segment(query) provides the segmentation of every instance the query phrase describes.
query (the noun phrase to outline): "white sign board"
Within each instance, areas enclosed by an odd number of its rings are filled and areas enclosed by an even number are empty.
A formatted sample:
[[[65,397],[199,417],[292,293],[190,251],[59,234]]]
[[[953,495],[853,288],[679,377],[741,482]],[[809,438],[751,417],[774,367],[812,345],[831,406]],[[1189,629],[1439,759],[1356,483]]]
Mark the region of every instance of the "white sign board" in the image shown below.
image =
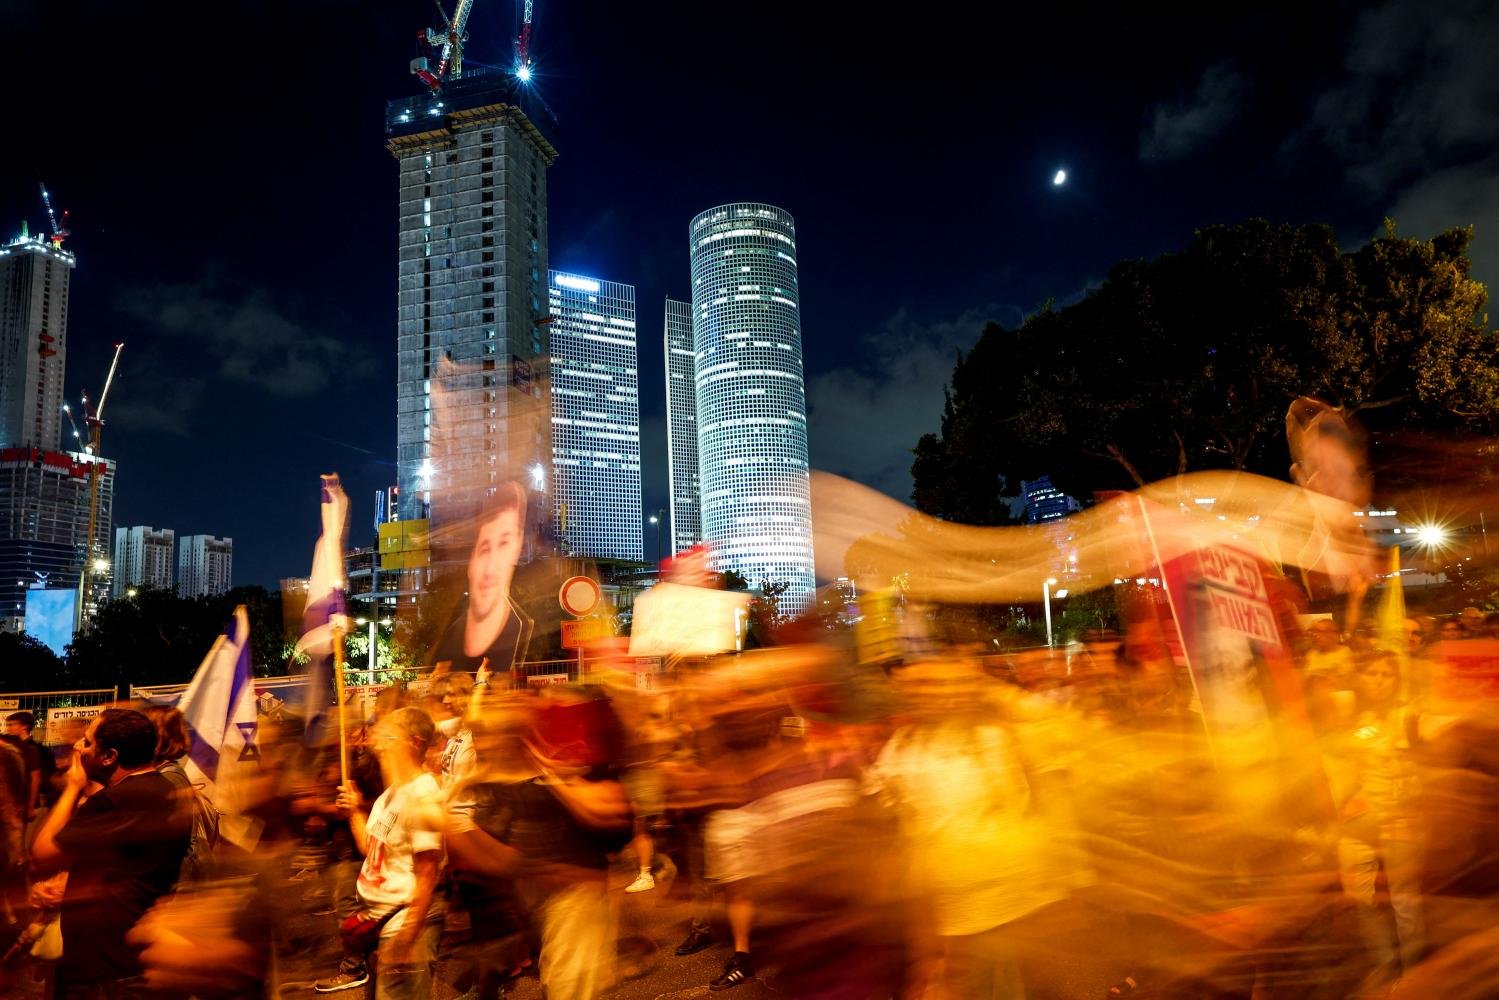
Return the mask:
[[[747,593],[660,583],[636,598],[634,602],[632,632],[629,650],[630,656],[707,656],[736,649],[736,626],[739,615],[747,609],[751,597]]]
[[[84,727],[107,706],[101,705],[91,706],[47,709],[43,742],[52,745],[74,742],[81,733],[77,726],[71,725],[72,720],[80,720]]]
[[[568,673],[551,673],[528,676],[526,680],[529,687],[536,688],[557,685],[566,685],[571,681]]]

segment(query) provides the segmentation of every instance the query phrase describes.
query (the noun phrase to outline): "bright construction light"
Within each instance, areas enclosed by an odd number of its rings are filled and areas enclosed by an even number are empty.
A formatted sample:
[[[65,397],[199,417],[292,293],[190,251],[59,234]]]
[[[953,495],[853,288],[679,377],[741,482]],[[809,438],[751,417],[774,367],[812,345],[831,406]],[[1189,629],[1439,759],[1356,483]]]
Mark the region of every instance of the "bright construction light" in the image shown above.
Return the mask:
[[[361,626],[368,624],[368,619],[361,617],[355,619],[355,624]]]
[[[1447,530],[1439,525],[1430,524],[1420,526],[1415,529],[1418,543],[1430,547],[1437,547],[1446,543],[1449,536]]]
[[[430,481],[433,471],[432,463],[430,459],[424,459],[418,468],[416,473],[417,477],[425,483]]]
[[[534,489],[538,491],[544,491],[546,484],[545,468],[539,463],[532,466],[530,470],[531,477]]]
[[[97,572],[103,572],[108,570],[110,566],[109,560],[98,558],[93,561],[92,568]]]
[[[648,522],[653,525],[658,523],[658,519],[656,515],[652,515],[648,518]]]
[[[516,75],[519,80],[523,82],[529,82],[532,74],[529,65],[523,63],[517,68]]]
[[[1060,588],[1054,594],[1054,596],[1059,599],[1063,599],[1067,597],[1069,592],[1068,588]]]
[[[1060,186],[1066,183],[1067,177],[1067,172],[1063,169],[1058,169],[1053,178],[1053,182],[1054,186]]]
[[[138,592],[136,588],[131,588],[127,590],[127,598],[135,598]]]

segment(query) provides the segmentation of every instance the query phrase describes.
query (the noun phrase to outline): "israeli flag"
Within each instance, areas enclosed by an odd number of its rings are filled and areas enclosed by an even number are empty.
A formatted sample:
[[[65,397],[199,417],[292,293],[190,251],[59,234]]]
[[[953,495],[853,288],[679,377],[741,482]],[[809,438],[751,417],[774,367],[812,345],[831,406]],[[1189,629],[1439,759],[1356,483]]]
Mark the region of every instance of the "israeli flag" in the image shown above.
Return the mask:
[[[238,606],[227,629],[216,640],[178,704],[190,729],[191,742],[184,768],[192,782],[220,811],[220,836],[249,851],[255,847],[262,823],[244,815],[242,790],[244,781],[260,768],[260,755],[257,741],[258,715],[249,644],[250,628],[246,607]]]

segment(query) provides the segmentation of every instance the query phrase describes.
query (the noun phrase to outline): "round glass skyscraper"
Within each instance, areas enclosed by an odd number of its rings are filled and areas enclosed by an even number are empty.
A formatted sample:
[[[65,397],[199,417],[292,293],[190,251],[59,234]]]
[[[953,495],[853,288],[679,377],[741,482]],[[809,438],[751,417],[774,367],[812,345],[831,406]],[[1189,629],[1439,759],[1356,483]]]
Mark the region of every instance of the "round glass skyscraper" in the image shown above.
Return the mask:
[[[702,212],[690,224],[693,324],[703,533],[719,569],[739,571],[753,588],[765,581],[790,584],[780,606],[786,611],[801,611],[811,603],[815,582],[812,541],[807,431],[794,221],[786,211],[765,204],[735,203]]]

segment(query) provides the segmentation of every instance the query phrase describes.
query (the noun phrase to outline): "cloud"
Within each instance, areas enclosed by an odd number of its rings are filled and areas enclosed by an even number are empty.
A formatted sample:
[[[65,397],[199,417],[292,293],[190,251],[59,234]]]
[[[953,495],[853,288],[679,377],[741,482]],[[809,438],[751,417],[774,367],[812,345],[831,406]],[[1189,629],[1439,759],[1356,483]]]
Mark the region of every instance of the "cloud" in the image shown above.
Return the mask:
[[[1147,114],[1147,123],[1140,133],[1139,154],[1143,162],[1161,162],[1182,159],[1192,154],[1227,129],[1241,111],[1250,91],[1250,81],[1225,62],[1213,65],[1204,72],[1191,99],[1185,102],[1162,102],[1154,105]]]
[[[1345,161],[1350,179],[1367,190],[1382,194],[1430,169],[1485,156],[1499,138],[1499,120],[1492,111],[1499,98],[1499,62],[1493,55],[1499,44],[1499,6],[1483,0],[1432,6],[1393,0],[1364,12],[1355,25],[1344,54],[1342,78],[1313,101],[1308,123],[1293,137],[1293,145],[1309,140],[1321,142]]]
[[[969,310],[952,320],[922,323],[901,309],[878,330],[864,337],[850,352],[862,362],[811,376],[807,388],[809,407],[809,442],[813,467],[848,477],[904,501],[911,494],[911,450],[923,433],[938,430],[944,403],[944,387],[950,379],[958,352],[973,347],[990,317],[1004,317],[1017,312],[1013,307],[993,305]]]
[[[152,333],[177,341],[176,367],[183,368],[183,359],[201,353],[208,365],[224,380],[248,385],[282,397],[306,397],[327,388],[336,373],[339,380],[357,380],[370,376],[376,368],[371,360],[349,349],[349,345],[296,319],[262,290],[237,291],[224,288],[216,281],[160,286],[134,291],[121,303],[123,312],[149,326]]]
[[[1493,220],[1499,219],[1499,156],[1484,161],[1450,168],[1432,173],[1401,192],[1385,215],[1395,220],[1402,235],[1425,238],[1450,228],[1474,225],[1475,237],[1469,251],[1473,264],[1473,275],[1493,289],[1499,289],[1499,233],[1492,229]]]
[[[205,378],[181,375],[178,367],[165,360],[132,366],[129,361],[122,360],[122,369],[117,377],[117,384],[107,403],[106,415],[110,424],[133,431],[156,431],[186,438],[201,431],[201,424],[194,417],[207,392],[208,382]]]

